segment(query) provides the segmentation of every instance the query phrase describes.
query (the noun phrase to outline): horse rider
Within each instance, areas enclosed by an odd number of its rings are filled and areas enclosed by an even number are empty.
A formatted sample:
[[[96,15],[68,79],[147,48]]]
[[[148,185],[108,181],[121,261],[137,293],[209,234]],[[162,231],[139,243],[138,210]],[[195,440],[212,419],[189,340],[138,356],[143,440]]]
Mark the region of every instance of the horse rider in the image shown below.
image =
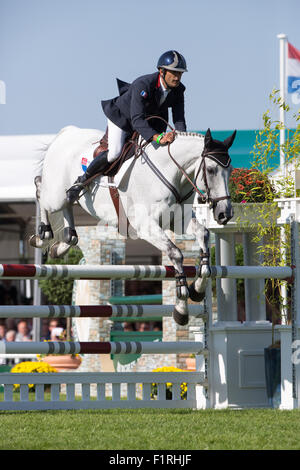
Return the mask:
[[[168,121],[168,108],[172,108],[172,116],[175,129],[181,131],[186,131],[186,126],[184,110],[184,95],[185,87],[181,82],[182,73],[187,71],[186,61],[180,53],[174,50],[170,50],[161,55],[157,64],[158,72],[139,77],[131,85],[117,79],[120,95],[110,100],[102,101],[102,107],[107,119],[108,141],[108,149],[102,152],[92,161],[83,175],[79,176],[74,184],[67,192],[67,201],[71,204],[77,200],[86,180],[96,174],[105,172],[117,158],[120,154],[126,139],[136,131],[148,142],[153,141],[160,145],[172,143],[175,137],[174,132],[166,132],[167,124],[163,121]],[[159,116],[165,120],[157,119],[146,120],[150,116]]]

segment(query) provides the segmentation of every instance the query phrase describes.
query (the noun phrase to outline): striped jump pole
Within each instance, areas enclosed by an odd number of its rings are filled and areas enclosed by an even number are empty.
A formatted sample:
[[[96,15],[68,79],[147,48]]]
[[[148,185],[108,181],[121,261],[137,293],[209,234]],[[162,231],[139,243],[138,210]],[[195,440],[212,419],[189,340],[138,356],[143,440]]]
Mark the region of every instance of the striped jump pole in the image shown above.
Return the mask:
[[[5,279],[41,279],[45,278],[62,279],[66,278],[73,279],[97,280],[130,279],[157,280],[158,279],[175,279],[176,272],[174,266],[112,265],[104,265],[100,266],[90,265],[40,265],[0,264],[0,278]],[[288,266],[211,266],[211,278],[259,279],[289,279],[293,277],[293,268]],[[200,271],[199,266],[184,266],[184,271],[188,279],[192,279],[200,275]]]
[[[25,265],[17,264],[0,264],[0,278],[7,279],[26,279],[34,279],[53,278],[62,279],[66,278],[73,279],[82,279],[87,280],[91,279],[102,280],[129,279],[144,279],[153,280],[169,278],[170,279],[175,279],[176,272],[174,266],[140,265],[103,265],[99,266],[95,265],[45,265],[29,264]],[[187,277],[192,279],[198,274],[198,267],[192,266],[185,266],[184,271]]]
[[[288,266],[211,266],[211,278],[222,278],[245,279],[285,279],[287,280],[293,277],[293,268]]]
[[[80,306],[56,306],[52,305],[34,306],[29,305],[23,306],[0,306],[0,318],[62,318],[75,317],[79,318],[98,317],[116,318],[127,317],[127,318],[134,317],[171,317],[175,306],[173,305],[102,305]],[[202,305],[189,305],[189,315],[201,318],[204,316],[204,309]]]
[[[197,353],[203,352],[203,344],[199,342],[186,341],[178,342],[92,342],[46,342],[0,342],[0,354],[162,354]]]

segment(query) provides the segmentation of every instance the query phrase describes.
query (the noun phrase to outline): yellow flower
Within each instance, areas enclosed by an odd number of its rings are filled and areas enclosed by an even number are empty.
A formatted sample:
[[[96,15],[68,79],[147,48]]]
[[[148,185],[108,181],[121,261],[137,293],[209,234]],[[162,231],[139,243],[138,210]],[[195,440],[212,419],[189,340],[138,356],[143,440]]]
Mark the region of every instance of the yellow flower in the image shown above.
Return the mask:
[[[19,363],[12,368],[10,372],[15,373],[57,373],[58,371],[47,363],[39,361],[39,362],[28,361],[24,361]],[[30,389],[34,389],[35,384],[28,384],[29,388]],[[17,390],[20,386],[20,384],[14,384],[14,389]]]
[[[174,367],[168,366],[170,367],[162,367],[154,369],[152,372],[185,372],[184,370]],[[181,397],[182,399],[186,399],[187,389],[187,383],[183,382],[181,385]],[[157,395],[157,383],[152,383],[152,389],[151,396],[152,398]],[[172,383],[168,382],[166,385],[167,396],[170,395],[171,391]]]

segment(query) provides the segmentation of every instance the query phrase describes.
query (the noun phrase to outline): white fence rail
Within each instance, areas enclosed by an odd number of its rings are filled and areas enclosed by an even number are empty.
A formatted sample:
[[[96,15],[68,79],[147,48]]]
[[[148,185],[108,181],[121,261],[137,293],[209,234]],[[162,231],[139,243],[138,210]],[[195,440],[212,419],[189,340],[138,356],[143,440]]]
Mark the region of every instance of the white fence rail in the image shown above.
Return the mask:
[[[153,373],[145,372],[135,373],[131,372],[123,373],[40,373],[36,374],[22,373],[1,373],[0,378],[4,391],[0,405],[0,410],[45,410],[80,409],[146,408],[197,408],[196,389],[197,385],[207,386],[203,373],[195,372],[185,372]],[[172,399],[166,399],[166,386],[172,382]],[[187,395],[185,400],[181,398],[181,384],[187,384]],[[152,383],[157,384],[157,395],[155,399],[151,398]],[[28,384],[35,384],[35,392],[29,392]],[[91,396],[91,386],[96,387],[96,397]],[[20,384],[19,394],[14,391],[14,384]],[[125,386],[126,398],[121,397],[121,386],[123,391]],[[80,395],[75,394],[75,387],[80,389]],[[45,393],[49,388],[51,393]]]

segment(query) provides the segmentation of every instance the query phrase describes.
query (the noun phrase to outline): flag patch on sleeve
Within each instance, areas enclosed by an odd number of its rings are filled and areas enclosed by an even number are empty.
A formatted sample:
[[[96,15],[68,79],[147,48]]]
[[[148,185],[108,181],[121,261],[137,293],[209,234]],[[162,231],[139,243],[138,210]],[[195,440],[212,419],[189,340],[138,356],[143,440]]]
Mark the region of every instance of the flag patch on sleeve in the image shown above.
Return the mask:
[[[142,90],[140,94],[143,98],[147,98],[148,95],[146,91]]]
[[[86,157],[82,157],[81,163],[82,169],[85,172],[88,166],[89,162],[87,158]]]

